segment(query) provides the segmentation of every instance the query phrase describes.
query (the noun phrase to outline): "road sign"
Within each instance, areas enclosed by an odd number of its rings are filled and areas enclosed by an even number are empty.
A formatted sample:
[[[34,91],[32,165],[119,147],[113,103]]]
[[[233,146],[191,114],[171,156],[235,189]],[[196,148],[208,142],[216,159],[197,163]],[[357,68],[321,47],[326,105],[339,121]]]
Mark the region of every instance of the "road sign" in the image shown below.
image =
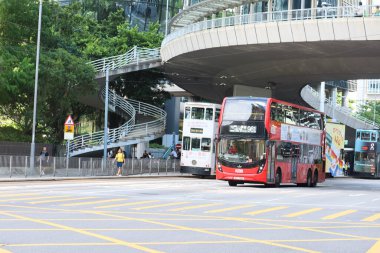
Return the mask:
[[[74,121],[72,119],[71,115],[69,115],[66,120],[64,124],[65,125],[74,125]]]
[[[72,140],[74,137],[74,122],[71,117],[71,115],[69,115],[66,120],[64,126],[64,139],[67,140]]]

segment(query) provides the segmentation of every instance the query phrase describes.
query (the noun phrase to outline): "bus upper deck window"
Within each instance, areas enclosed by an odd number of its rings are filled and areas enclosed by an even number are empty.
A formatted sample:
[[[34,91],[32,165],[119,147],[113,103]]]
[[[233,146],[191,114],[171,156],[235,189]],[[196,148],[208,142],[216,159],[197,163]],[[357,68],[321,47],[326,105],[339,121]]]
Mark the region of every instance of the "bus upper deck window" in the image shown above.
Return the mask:
[[[220,113],[220,109],[216,109],[215,114],[215,122],[218,122],[219,121]]]
[[[205,119],[206,120],[213,120],[213,108],[206,108]]]
[[[190,119],[190,114],[191,116],[190,111],[190,107],[186,107],[185,110],[185,119]]]
[[[191,119],[198,119],[203,120],[204,118],[204,108],[193,107],[192,110],[191,115]]]

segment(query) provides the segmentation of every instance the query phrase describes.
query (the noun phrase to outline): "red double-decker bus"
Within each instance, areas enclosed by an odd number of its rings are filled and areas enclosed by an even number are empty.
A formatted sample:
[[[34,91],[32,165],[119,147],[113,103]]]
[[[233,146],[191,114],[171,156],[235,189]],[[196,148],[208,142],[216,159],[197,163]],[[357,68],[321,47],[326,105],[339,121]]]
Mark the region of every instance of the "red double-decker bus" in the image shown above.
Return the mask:
[[[323,182],[325,178],[324,165],[324,116],[321,112],[305,107],[271,98],[241,97],[229,97],[224,99],[219,120],[216,172],[217,179],[228,181],[230,186],[246,183],[261,183],[278,187],[282,183],[294,183],[301,186],[316,186],[318,182]]]

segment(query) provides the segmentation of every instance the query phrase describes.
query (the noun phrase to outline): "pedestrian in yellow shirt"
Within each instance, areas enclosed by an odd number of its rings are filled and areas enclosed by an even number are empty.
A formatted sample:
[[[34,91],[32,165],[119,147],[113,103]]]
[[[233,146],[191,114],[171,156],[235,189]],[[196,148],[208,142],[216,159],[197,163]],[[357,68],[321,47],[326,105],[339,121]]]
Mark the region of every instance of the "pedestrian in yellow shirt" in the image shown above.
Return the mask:
[[[117,176],[122,176],[122,168],[123,164],[125,161],[125,157],[123,152],[121,148],[119,148],[117,154],[115,156],[114,163],[116,160],[117,164],[118,171],[116,175]]]

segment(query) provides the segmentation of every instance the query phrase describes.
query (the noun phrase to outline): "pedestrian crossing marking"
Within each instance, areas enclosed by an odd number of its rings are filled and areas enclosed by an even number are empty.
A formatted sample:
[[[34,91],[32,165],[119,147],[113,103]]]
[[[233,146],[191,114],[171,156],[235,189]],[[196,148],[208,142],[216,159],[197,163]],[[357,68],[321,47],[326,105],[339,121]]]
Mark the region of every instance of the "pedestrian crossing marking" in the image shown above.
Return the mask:
[[[62,199],[48,200],[38,201],[30,202],[27,203],[31,204],[35,204],[50,203],[58,202],[73,201],[80,200],[93,199],[97,197],[82,197],[80,198],[70,198]]]
[[[60,205],[63,206],[74,206],[87,205],[103,203],[116,202],[122,201],[127,199],[123,198],[125,199],[120,198],[118,199],[112,199],[102,200],[87,202],[74,203],[64,204]]]
[[[120,207],[136,205],[149,203],[160,202],[157,200],[151,200],[149,201],[144,201],[132,202],[120,204],[111,205],[101,206],[93,207],[96,209],[102,209],[107,208]]]
[[[279,206],[277,207],[269,208],[255,211],[246,213],[244,214],[248,215],[254,215],[270,212],[279,210],[286,209],[289,207],[287,206]]]
[[[252,207],[255,205],[239,205],[241,206],[228,207],[230,208],[217,209],[206,211],[204,212],[207,213],[219,213],[229,211],[241,209]]]
[[[380,219],[380,213],[376,213],[378,214],[375,214],[364,219],[361,221],[365,221],[370,222],[375,221],[379,219]]]
[[[293,213],[288,214],[283,216],[284,217],[296,217],[311,213],[316,212],[322,210],[322,208],[312,208],[310,209],[309,209]]]
[[[133,208],[131,209],[136,210],[140,210],[149,209],[163,207],[172,206],[176,205],[187,204],[191,202],[173,202],[175,203],[171,203],[156,205],[148,206]]]
[[[220,203],[214,203],[210,204],[206,204],[191,206],[184,207],[180,208],[171,209],[168,211],[179,211],[188,210],[201,208],[208,207],[212,206],[221,205]]]
[[[326,216],[321,219],[323,220],[329,220],[338,218],[344,216],[357,212],[357,210],[353,210],[352,209],[348,210],[340,212]]]

